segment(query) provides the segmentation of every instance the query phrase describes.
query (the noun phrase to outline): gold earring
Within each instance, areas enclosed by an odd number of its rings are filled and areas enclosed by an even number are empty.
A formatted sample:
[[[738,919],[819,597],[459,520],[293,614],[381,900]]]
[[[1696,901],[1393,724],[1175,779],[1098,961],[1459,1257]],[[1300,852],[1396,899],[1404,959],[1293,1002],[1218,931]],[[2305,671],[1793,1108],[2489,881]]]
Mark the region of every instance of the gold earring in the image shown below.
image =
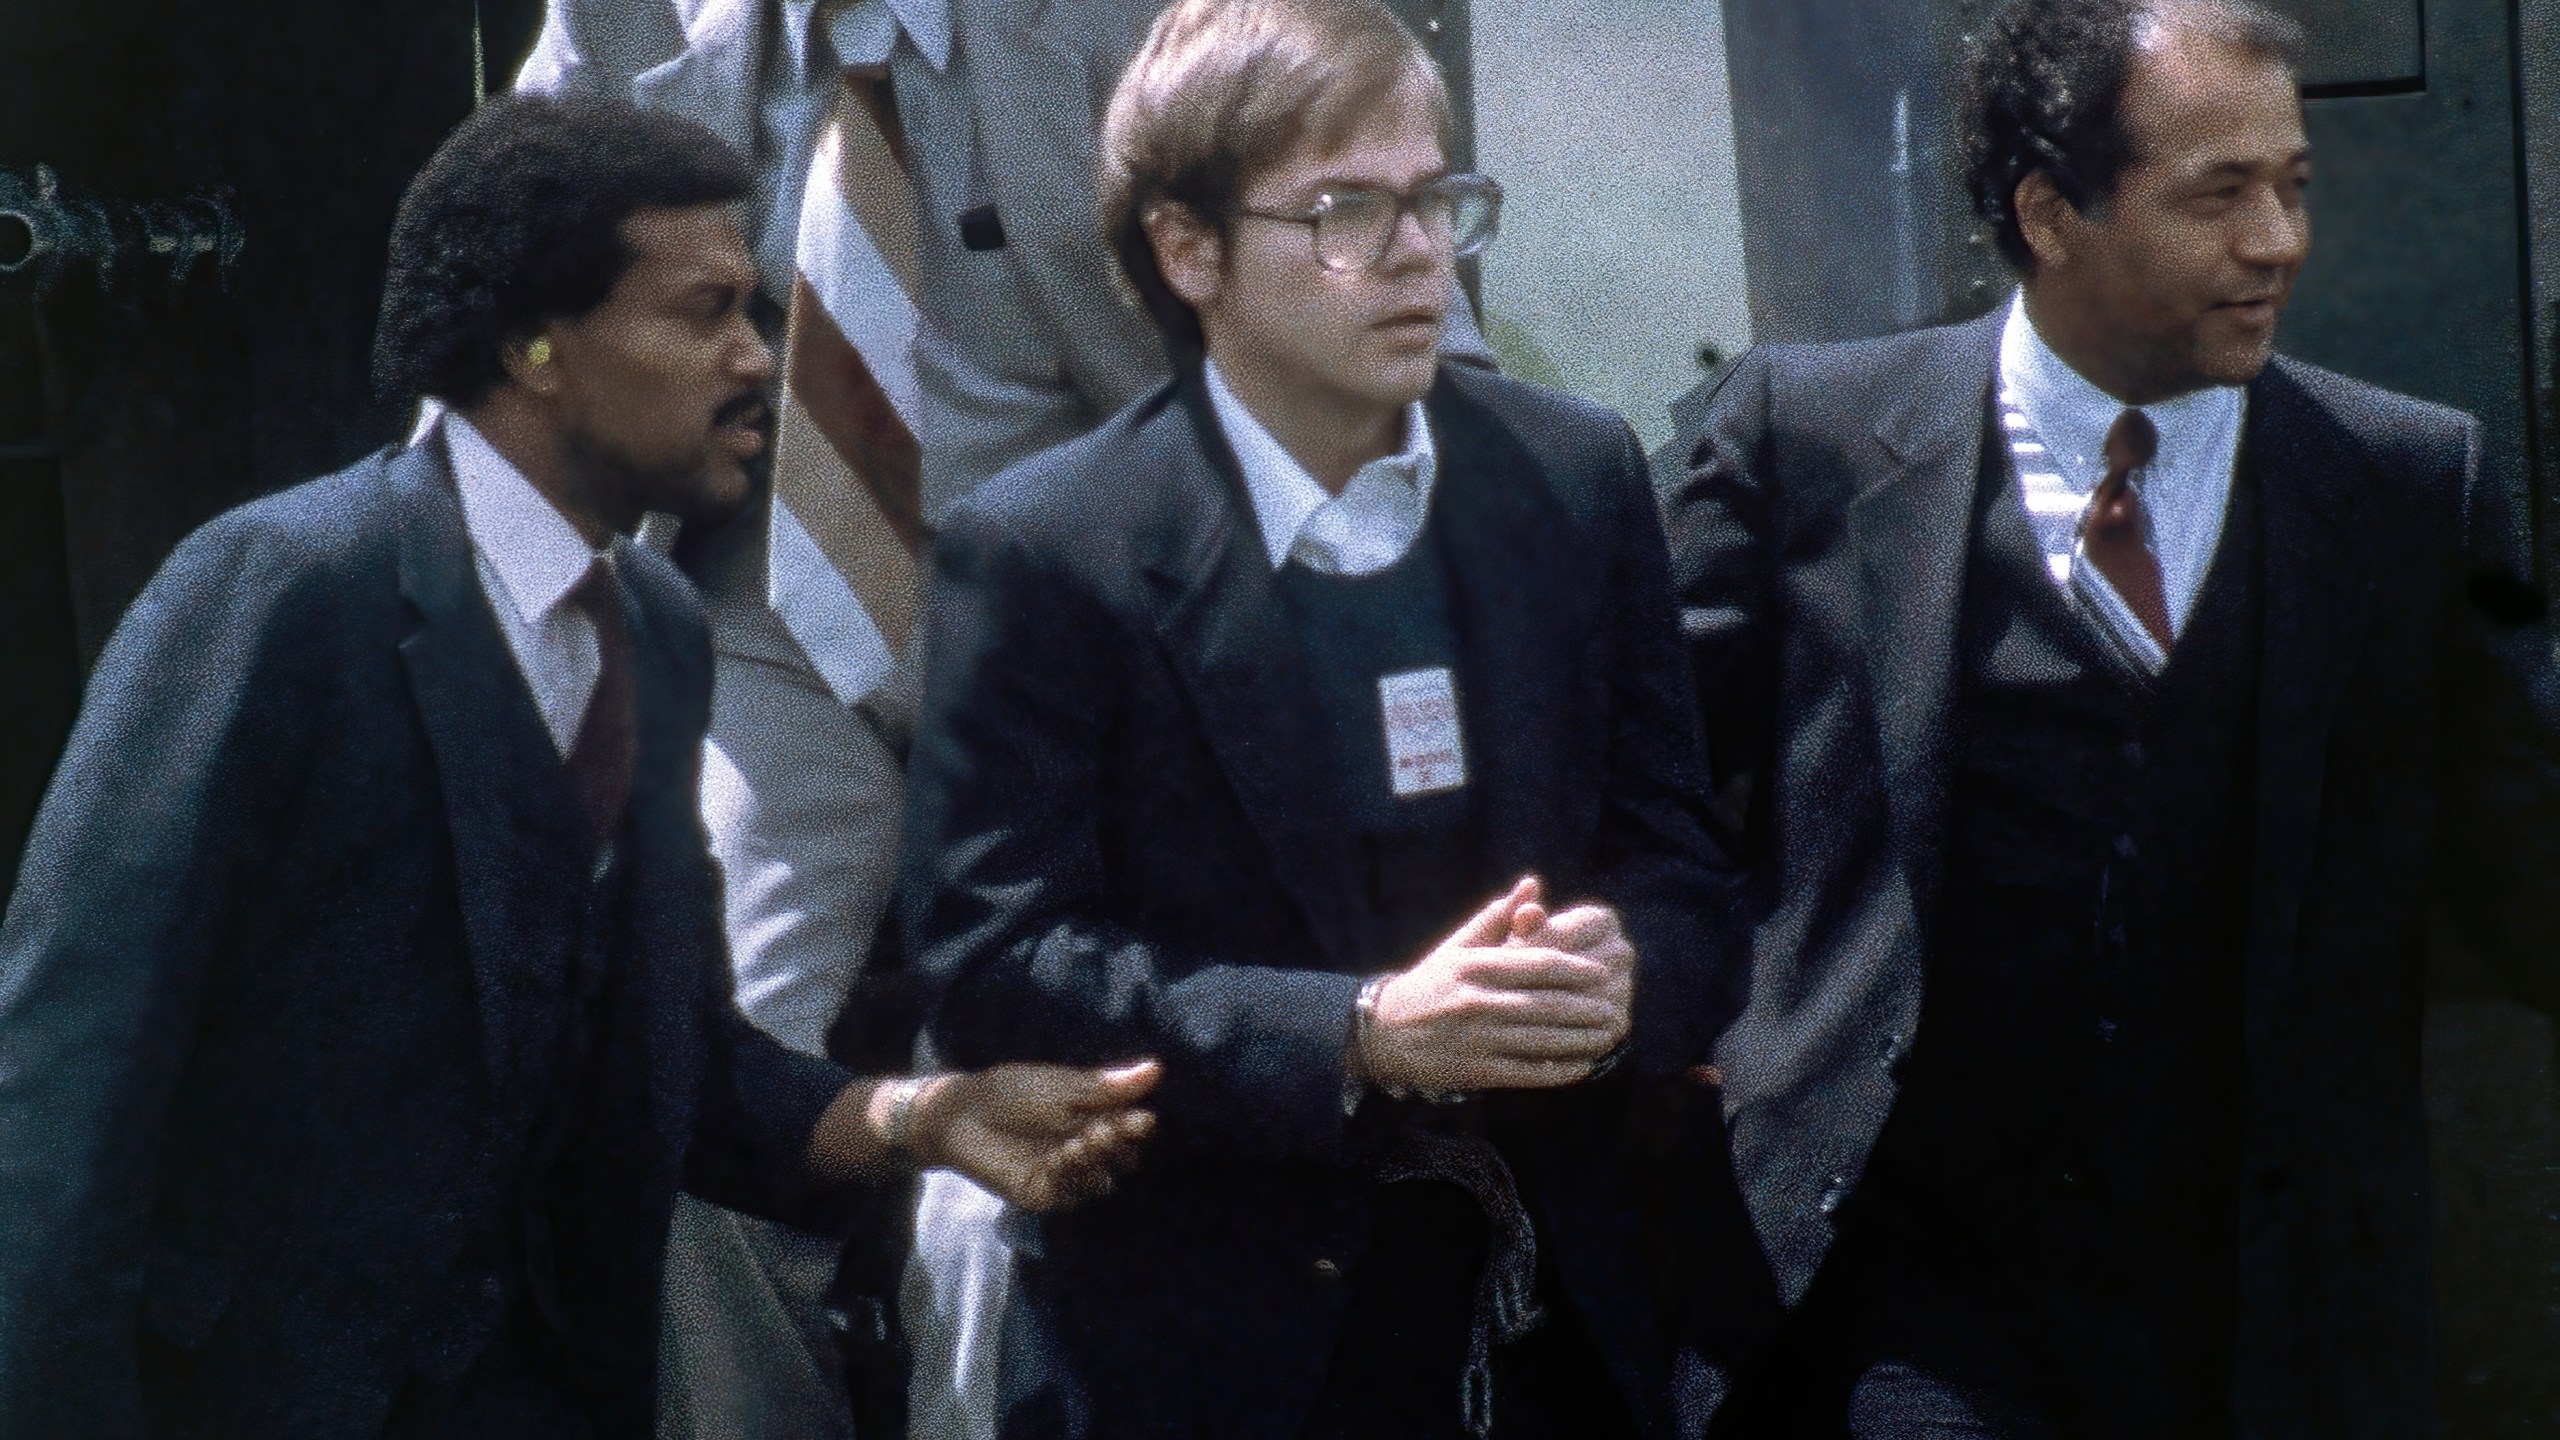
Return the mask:
[[[552,356],[552,347],[547,338],[534,338],[525,348],[525,358],[528,365],[535,368],[539,368],[548,364]]]

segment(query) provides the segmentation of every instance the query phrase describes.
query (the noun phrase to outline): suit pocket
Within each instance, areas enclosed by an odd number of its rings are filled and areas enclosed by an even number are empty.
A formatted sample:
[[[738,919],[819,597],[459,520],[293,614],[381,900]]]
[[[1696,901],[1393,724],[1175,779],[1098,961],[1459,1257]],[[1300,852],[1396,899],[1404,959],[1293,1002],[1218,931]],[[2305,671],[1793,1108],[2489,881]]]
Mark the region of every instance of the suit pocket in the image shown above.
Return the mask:
[[[233,1268],[230,1263],[155,1247],[145,1265],[141,1321],[145,1328],[173,1346],[192,1350],[202,1345],[231,1299]]]

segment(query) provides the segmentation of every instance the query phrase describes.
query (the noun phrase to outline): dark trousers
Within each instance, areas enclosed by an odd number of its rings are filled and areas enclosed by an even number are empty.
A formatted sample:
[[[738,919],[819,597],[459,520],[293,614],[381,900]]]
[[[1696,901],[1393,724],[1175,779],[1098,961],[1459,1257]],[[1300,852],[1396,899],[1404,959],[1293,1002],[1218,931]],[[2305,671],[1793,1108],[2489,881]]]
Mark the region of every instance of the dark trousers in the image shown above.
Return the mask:
[[[1486,1225],[1473,1200],[1453,1185],[1409,1181],[1379,1188],[1371,1256],[1348,1277],[1353,1288],[1342,1334],[1324,1387],[1302,1435],[1308,1440],[1472,1440],[1463,1424],[1461,1396],[1477,1283],[1485,1257]],[[1636,1435],[1618,1391],[1552,1271],[1548,1248],[1542,1246],[1537,1291],[1546,1318],[1529,1336],[1493,1349],[1492,1436],[1498,1440],[1630,1440]]]
[[[396,1399],[385,1429],[385,1440],[597,1440],[598,1432],[580,1401],[576,1362],[529,1301],[520,1298],[507,1320],[480,1355],[451,1383],[435,1383],[413,1378]]]
[[[2006,1250],[1977,1238],[1920,1233],[1853,1203],[1826,1264],[1763,1356],[1740,1377],[1712,1432],[1717,1440],[2209,1440],[2229,1436],[2228,1315],[2183,1312],[2055,1259],[2056,1251],[2025,1240]]]

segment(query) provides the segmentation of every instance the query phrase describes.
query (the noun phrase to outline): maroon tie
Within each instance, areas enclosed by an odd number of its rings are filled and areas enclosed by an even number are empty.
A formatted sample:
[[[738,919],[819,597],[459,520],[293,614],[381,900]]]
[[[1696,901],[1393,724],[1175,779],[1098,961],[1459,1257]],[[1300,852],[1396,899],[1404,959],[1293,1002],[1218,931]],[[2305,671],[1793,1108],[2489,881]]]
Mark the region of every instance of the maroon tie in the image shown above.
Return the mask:
[[[2148,464],[2156,452],[2158,436],[2154,425],[2139,409],[2128,409],[2114,422],[2105,439],[2106,476],[2093,495],[2082,523],[2081,536],[2086,556],[2165,653],[2173,638],[2160,566],[2150,546],[2150,523],[2139,493],[2131,481],[2132,472]]]
[[[567,597],[594,624],[599,650],[599,673],[566,765],[591,850],[598,848],[617,830],[629,800],[636,757],[636,696],[631,663],[631,637],[617,579],[606,557],[599,556]]]

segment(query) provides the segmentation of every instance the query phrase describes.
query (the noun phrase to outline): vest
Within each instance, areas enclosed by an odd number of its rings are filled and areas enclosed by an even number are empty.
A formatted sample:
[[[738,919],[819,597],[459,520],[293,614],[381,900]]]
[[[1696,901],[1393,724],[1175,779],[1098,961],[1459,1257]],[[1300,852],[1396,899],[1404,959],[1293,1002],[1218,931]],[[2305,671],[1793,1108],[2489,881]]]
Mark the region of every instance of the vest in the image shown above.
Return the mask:
[[[2200,1314],[2229,1314],[2240,1125],[2242,977],[2250,877],[2264,549],[2255,487],[2239,476],[2207,582],[2163,672],[2144,676],[2048,577],[2001,449],[1994,448],[1976,506],[1972,555],[1959,627],[1960,677],[1944,883],[1927,956],[1922,1017],[1898,1102],[1871,1163],[1861,1204],[1985,1271],[2014,1273],[2025,1290],[2128,1306],[2126,1323],[2194,1327]]]
[[[1468,683],[1442,548],[1429,526],[1403,558],[1386,569],[1366,576],[1326,575],[1291,562],[1278,572],[1279,586],[1305,654],[1323,745],[1312,751],[1325,770],[1307,778],[1317,794],[1328,792],[1361,859],[1360,951],[1363,974],[1407,966],[1492,895],[1475,826],[1474,787],[1401,797],[1393,793],[1379,684],[1382,677],[1417,670],[1446,669],[1462,701]]]

